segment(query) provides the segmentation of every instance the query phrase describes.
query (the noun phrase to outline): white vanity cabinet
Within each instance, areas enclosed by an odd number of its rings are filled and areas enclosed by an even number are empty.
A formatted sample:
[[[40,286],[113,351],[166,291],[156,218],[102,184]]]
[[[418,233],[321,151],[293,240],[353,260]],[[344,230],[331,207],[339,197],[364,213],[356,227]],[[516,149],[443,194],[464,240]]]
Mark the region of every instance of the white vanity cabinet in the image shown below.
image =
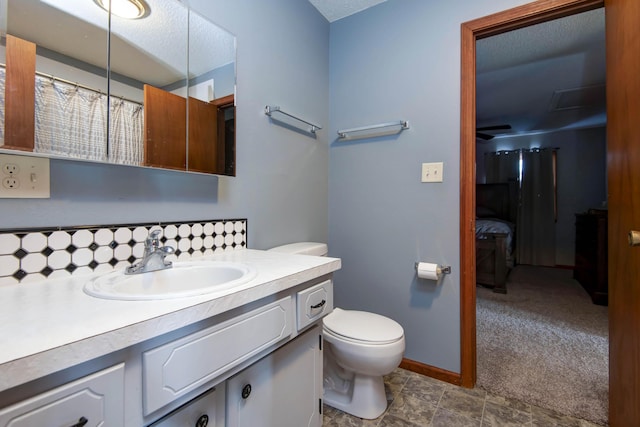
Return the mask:
[[[153,301],[124,301],[98,299],[82,293],[85,278],[60,278],[0,289],[7,321],[0,325],[0,335],[13,344],[0,349],[0,427],[151,427],[185,427],[205,424],[209,427],[249,426],[254,427],[320,427],[322,423],[322,317],[330,313],[333,307],[332,273],[340,268],[340,259],[272,253],[247,249],[212,257],[212,260],[246,263],[257,268],[257,276],[245,286],[214,297],[203,296]],[[247,395],[248,383],[253,390]]]
[[[119,364],[56,388],[0,410],[0,427],[25,427],[44,426],[77,427],[120,426],[124,424],[124,364]]]
[[[227,382],[227,403],[226,407],[227,427],[320,427],[322,423],[322,340],[321,327],[317,325],[282,347],[231,378]]]
[[[224,387],[217,388],[212,389],[175,411],[171,413],[149,426],[150,427],[225,427],[224,405],[225,401]]]
[[[288,296],[277,301],[266,304],[245,314],[239,315],[227,321],[145,352],[142,356],[143,364],[143,379],[144,413],[149,414],[191,391],[222,375],[227,371],[266,349],[289,337],[294,330],[291,297]]]

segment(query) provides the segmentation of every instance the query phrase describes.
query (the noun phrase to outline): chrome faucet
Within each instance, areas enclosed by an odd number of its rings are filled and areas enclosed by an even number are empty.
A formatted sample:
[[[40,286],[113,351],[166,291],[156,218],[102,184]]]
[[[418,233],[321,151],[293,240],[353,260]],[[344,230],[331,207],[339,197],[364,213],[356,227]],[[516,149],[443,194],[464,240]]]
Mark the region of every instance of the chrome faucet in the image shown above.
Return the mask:
[[[173,262],[165,260],[166,256],[174,253],[175,251],[174,247],[168,246],[160,247],[160,242],[158,237],[160,233],[160,230],[153,230],[145,240],[145,243],[143,256],[140,262],[126,268],[125,274],[137,274],[171,268]]]

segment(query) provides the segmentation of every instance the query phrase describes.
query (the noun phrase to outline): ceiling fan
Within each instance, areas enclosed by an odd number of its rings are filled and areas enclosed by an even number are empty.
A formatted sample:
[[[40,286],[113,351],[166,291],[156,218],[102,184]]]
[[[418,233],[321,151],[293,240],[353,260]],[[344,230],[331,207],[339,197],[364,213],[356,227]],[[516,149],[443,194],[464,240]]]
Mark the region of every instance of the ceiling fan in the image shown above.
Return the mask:
[[[476,128],[476,138],[486,141],[493,139],[495,135],[484,133],[484,131],[508,130],[513,128],[507,124],[498,125],[483,127]]]

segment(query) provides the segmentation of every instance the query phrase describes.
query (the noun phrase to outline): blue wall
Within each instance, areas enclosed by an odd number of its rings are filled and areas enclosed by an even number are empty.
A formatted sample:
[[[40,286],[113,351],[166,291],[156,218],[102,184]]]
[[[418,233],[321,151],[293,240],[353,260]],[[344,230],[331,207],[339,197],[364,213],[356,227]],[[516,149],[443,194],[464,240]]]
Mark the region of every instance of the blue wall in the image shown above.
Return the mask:
[[[336,304],[344,307],[371,310],[395,318],[406,330],[408,358],[458,373],[460,364],[459,189],[460,23],[529,2],[524,0],[392,0],[330,24],[305,0],[190,0],[194,9],[237,36],[237,177],[217,177],[66,161],[52,161],[52,198],[48,200],[0,200],[0,227],[44,226],[214,218],[248,217],[250,247],[261,248],[302,240],[329,241],[331,255],[343,257],[343,268],[335,277]],[[401,119],[409,120],[412,128],[395,137],[345,143],[336,141],[336,130]],[[271,123],[262,111],[267,104],[277,105],[323,127],[316,139]],[[439,286],[415,279],[414,264],[418,259],[452,265],[453,273]],[[444,161],[444,183],[438,184],[419,183],[421,162]]]
[[[392,317],[404,327],[407,343],[406,358],[454,372],[460,372],[459,155],[460,81],[460,23],[526,3],[518,0],[389,0],[372,8],[332,23],[330,38],[330,104],[329,241],[330,255],[342,258],[342,270],[336,274],[335,287],[336,304],[343,307],[373,311]],[[411,128],[396,136],[350,142],[335,141],[336,130],[400,119],[409,120]],[[415,261],[430,261],[452,266],[452,274],[445,277],[440,285],[416,279],[414,265]],[[422,162],[444,162],[444,183],[427,184],[420,183]]]
[[[309,2],[296,0],[271,0],[267,2],[251,0],[192,0],[191,5],[195,10],[237,36],[237,177],[204,176],[175,172],[57,160],[51,162],[51,200],[0,199],[0,227],[47,226],[248,217],[249,247],[262,248],[297,240],[327,241],[327,197],[328,149],[325,130],[320,131],[317,139],[272,124],[263,112],[265,104],[277,104],[311,121],[328,126],[328,96],[329,24]]]

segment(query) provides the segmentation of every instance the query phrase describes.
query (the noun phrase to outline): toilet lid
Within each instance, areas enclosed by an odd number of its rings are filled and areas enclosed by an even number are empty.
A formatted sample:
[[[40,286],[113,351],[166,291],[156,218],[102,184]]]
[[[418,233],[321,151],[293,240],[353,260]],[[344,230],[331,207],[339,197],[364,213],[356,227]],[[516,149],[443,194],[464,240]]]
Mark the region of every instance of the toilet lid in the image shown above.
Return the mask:
[[[336,308],[322,320],[325,328],[334,333],[353,340],[368,342],[385,343],[396,341],[400,339],[404,334],[403,329],[400,324],[389,318],[373,313],[360,311],[346,310]]]

